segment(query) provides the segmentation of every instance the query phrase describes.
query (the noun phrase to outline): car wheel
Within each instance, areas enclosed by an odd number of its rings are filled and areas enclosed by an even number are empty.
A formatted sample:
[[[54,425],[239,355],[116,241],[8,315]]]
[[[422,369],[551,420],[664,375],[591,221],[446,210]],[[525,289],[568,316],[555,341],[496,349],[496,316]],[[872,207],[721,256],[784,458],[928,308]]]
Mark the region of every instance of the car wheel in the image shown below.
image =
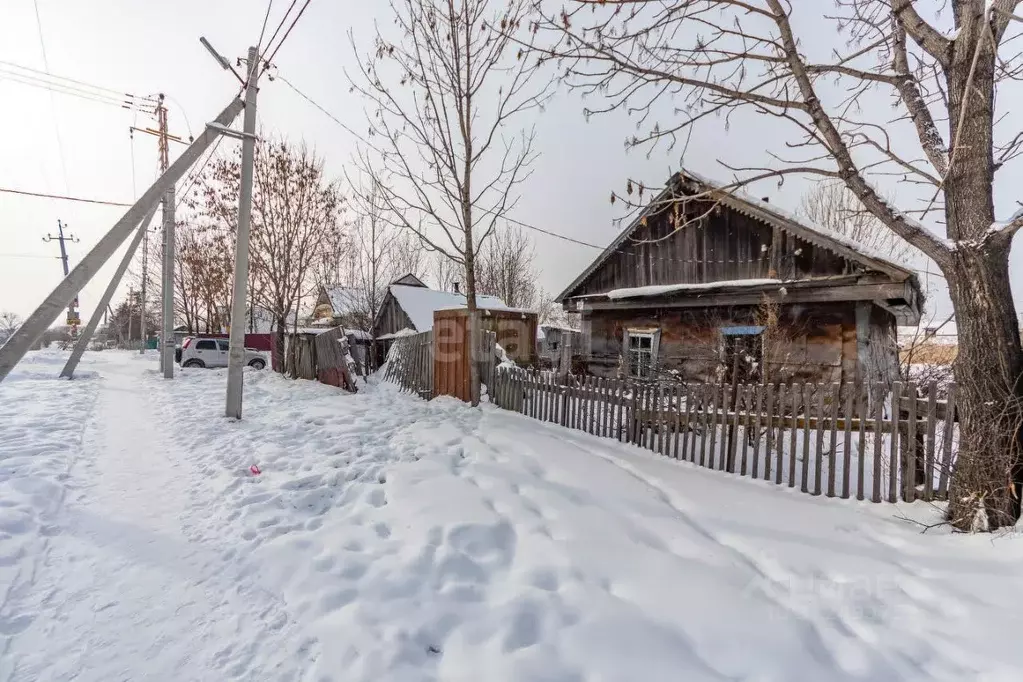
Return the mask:
[[[264,360],[259,359],[255,359],[249,362],[249,366],[257,370],[261,370],[265,368],[266,364]]]
[[[186,360],[182,366],[186,368],[201,368],[205,366],[201,360],[195,359]]]

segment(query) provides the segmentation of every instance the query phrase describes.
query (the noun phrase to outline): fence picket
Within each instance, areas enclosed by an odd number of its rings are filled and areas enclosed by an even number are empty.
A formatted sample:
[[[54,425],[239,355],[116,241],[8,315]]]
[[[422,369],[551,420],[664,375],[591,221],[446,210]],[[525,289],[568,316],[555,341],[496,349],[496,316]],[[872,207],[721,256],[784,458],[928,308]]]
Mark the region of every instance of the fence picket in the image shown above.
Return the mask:
[[[954,432],[954,424],[956,389],[956,385],[950,385],[947,390],[946,407],[946,412],[943,435],[942,460],[940,467],[938,494],[938,499],[947,499],[948,484],[952,466],[952,451]]]
[[[883,405],[884,392],[885,388],[882,383],[875,384],[874,395],[875,403],[874,407],[875,415],[874,450],[872,496],[872,501],[879,504],[882,500],[881,486],[882,477],[883,432],[881,428],[884,422]]]
[[[802,409],[804,417],[803,432],[802,457],[801,476],[801,492],[808,493],[808,479],[810,455],[810,428],[811,406],[812,389],[805,383],[802,386]]]
[[[772,469],[772,449],[774,445],[774,405],[776,390],[775,384],[766,384],[765,389],[767,394],[766,399],[766,422],[765,445],[764,480],[770,480]]]
[[[816,438],[815,459],[815,466],[814,495],[822,495],[823,455],[823,437],[824,415],[824,391],[823,384],[817,384],[817,417],[815,433]]]
[[[706,466],[707,425],[707,400],[709,392],[705,383],[700,387],[699,410],[700,408],[699,421],[700,451],[699,454],[699,464],[701,467]]]
[[[779,485],[782,484],[784,475],[784,453],[785,455],[784,439],[786,422],[785,415],[785,409],[786,385],[779,382],[778,391],[777,402],[779,409],[776,443],[775,484]]]
[[[690,456],[691,426],[691,418],[692,408],[694,400],[693,395],[694,393],[692,385],[686,384],[686,397],[685,414],[682,449],[682,459],[686,461],[693,461]]]
[[[743,403],[744,415],[743,432],[741,440],[742,448],[742,452],[740,460],[740,475],[745,476],[747,472],[747,457],[748,447],[750,443],[750,432],[752,420],[752,410],[753,386],[746,383],[743,387]]]
[[[672,412],[674,428],[672,434],[672,457],[677,460],[681,457],[679,451],[681,435],[682,406],[683,388],[682,384],[676,384],[673,389],[673,405]]]
[[[760,384],[754,386],[756,394],[755,407],[755,422],[753,438],[753,454],[751,475],[753,479],[759,478],[759,467],[761,436],[760,431],[762,420],[762,414],[764,397],[764,385]]]
[[[709,456],[709,462],[708,466],[713,469],[721,468],[721,464],[724,460],[717,451],[717,442],[719,399],[722,393],[722,387],[717,385],[712,385],[710,433]]]
[[[794,382],[790,385],[792,417],[791,428],[789,435],[790,439],[788,469],[788,487],[794,487],[796,479],[797,443],[797,434],[799,407],[801,392],[801,388]]]
[[[893,382],[890,403],[891,404],[890,417],[892,423],[890,447],[889,476],[889,483],[888,494],[889,502],[897,502],[899,463],[899,452],[900,420],[900,405],[903,386],[901,382]]]
[[[907,383],[907,392],[909,396],[908,417],[906,436],[908,443],[908,452],[905,458],[903,472],[903,500],[910,502],[914,501],[916,496],[917,448],[917,394],[915,381]]]
[[[827,497],[835,497],[835,490],[837,459],[837,440],[838,430],[837,426],[838,410],[840,401],[841,383],[833,383],[832,386],[830,420],[830,446],[828,454],[828,474]]]
[[[851,428],[855,394],[855,383],[846,384],[847,393],[845,403],[844,438],[843,466],[842,470],[843,474],[841,499],[848,499],[850,496],[850,484],[852,449],[852,432]]]
[[[861,501],[864,500],[865,494],[864,488],[865,468],[865,436],[866,430],[868,402],[867,397],[868,385],[865,381],[861,386],[857,408],[857,414],[859,418],[858,440],[857,453],[857,479],[856,498]]]

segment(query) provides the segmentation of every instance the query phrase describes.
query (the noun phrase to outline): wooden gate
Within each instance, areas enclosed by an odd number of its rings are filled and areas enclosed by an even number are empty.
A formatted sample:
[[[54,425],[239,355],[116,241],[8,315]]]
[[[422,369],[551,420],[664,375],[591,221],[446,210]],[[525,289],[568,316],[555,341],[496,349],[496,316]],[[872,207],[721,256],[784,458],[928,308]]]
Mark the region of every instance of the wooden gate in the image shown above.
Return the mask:
[[[438,310],[434,314],[434,395],[448,395],[467,402],[471,401],[470,365],[469,322],[468,311],[464,309]],[[492,385],[496,358],[495,352],[496,333],[480,328],[480,335],[478,365],[482,384]]]

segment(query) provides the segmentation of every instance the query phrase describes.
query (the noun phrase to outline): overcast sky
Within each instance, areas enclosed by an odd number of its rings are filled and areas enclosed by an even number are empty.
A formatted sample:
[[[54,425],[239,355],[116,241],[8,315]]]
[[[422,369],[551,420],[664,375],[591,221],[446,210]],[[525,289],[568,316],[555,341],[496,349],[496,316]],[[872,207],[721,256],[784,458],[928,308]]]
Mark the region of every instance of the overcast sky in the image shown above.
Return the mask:
[[[236,81],[216,65],[197,40],[203,34],[232,61],[257,39],[266,4],[263,0],[178,0],[172,3],[129,0],[38,0],[42,42],[33,0],[0,0],[0,60],[43,69],[43,44],[51,73],[141,95],[163,92],[169,97],[171,131],[185,136],[197,132],[236,94]],[[136,117],[126,111],[13,82],[0,74],[0,187],[128,202],[154,179],[157,155],[155,138],[137,135],[132,145],[128,132]],[[514,217],[523,222],[602,246],[612,240],[619,228],[612,221],[622,213],[607,201],[612,190],[621,189],[629,176],[662,181],[679,166],[679,152],[626,153],[622,140],[635,131],[632,123],[620,115],[593,117],[588,123],[582,116],[583,103],[575,94],[560,92],[544,113],[536,115],[538,158]],[[0,194],[0,309],[28,315],[62,276],[56,243],[43,243],[61,219],[81,242],[70,245],[72,263],[86,253],[125,209]],[[347,35],[352,29],[361,45],[370,45],[374,18],[387,21],[388,4],[380,0],[314,0],[276,60],[282,74],[323,107],[358,131],[365,130],[362,103],[350,93],[343,71],[354,59]],[[309,142],[326,158],[328,173],[340,178],[358,140],[280,82],[262,82],[258,108],[262,129]],[[686,166],[713,177],[727,177],[718,160],[749,164],[764,163],[764,146],[771,132],[762,125],[730,125],[711,120],[692,138],[685,155]],[[596,250],[534,233],[543,287],[559,292],[598,254]],[[833,29],[821,16],[832,4],[824,1],[797,4],[806,43],[826,49],[833,39]],[[781,190],[772,184],[751,191],[793,209],[805,185],[790,180]],[[95,278],[80,297],[84,320],[107,282],[118,256]],[[949,309],[940,278],[928,277],[932,308],[944,315]],[[999,213],[1012,214],[1014,198],[1003,191],[998,196]],[[1003,172],[999,187],[1017,185],[1011,170]],[[279,16],[290,3],[277,0],[273,14]],[[1014,282],[1021,273],[1018,252],[1014,261]]]

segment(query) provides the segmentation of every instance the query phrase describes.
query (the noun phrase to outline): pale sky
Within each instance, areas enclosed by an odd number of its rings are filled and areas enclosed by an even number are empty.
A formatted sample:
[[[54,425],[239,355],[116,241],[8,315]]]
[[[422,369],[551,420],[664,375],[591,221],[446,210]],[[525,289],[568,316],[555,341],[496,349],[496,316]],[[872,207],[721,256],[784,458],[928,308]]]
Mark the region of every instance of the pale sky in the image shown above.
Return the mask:
[[[197,40],[204,34],[231,62],[256,40],[266,7],[265,0],[182,0],[161,4],[150,0],[37,0],[50,72],[142,96],[164,91],[169,97],[171,131],[186,136],[197,132],[235,95],[237,82],[215,64]],[[597,245],[610,242],[619,229],[612,221],[622,213],[607,201],[612,190],[621,190],[629,176],[662,182],[678,167],[680,151],[626,152],[623,140],[634,133],[634,125],[621,114],[583,119],[581,99],[561,89],[546,111],[521,121],[523,127],[536,122],[539,156],[513,218]],[[119,201],[133,200],[132,153],[127,129],[135,120],[130,112],[50,92],[5,79],[0,72],[0,187]],[[0,309],[28,315],[62,277],[56,244],[41,241],[62,219],[81,242],[70,246],[72,264],[82,257],[123,213],[123,209],[0,194]],[[387,23],[388,4],[380,0],[314,0],[275,60],[283,75],[323,107],[356,130],[365,131],[362,103],[350,92],[343,70],[355,63],[347,33],[352,29],[361,45],[370,45],[374,15]],[[258,109],[262,129],[306,141],[325,157],[328,173],[340,178],[357,142],[355,138],[280,82],[261,82]],[[713,118],[693,136],[686,153],[685,166],[713,177],[728,177],[718,160],[753,165],[766,162],[764,146],[771,137],[767,121],[725,124]],[[0,0],[0,60],[42,70],[43,56],[33,0]],[[532,232],[543,286],[558,293],[597,255],[597,251]],[[834,32],[821,16],[832,3],[814,2],[798,8],[810,48],[820,39],[820,49],[828,49]],[[140,194],[155,175],[156,138],[135,135],[135,191]],[[805,186],[791,178],[781,190],[772,183],[748,191],[794,210]],[[108,280],[118,254],[80,296],[84,323]],[[941,278],[930,276],[931,309],[943,315],[950,311]],[[996,196],[999,215],[1013,213],[1015,199],[1004,190]],[[1010,168],[1000,173],[999,188],[1018,186],[1019,170]],[[1018,251],[1013,258],[1014,283],[1022,273]],[[290,2],[274,2],[274,16],[280,17]],[[137,123],[151,125],[143,116]]]

